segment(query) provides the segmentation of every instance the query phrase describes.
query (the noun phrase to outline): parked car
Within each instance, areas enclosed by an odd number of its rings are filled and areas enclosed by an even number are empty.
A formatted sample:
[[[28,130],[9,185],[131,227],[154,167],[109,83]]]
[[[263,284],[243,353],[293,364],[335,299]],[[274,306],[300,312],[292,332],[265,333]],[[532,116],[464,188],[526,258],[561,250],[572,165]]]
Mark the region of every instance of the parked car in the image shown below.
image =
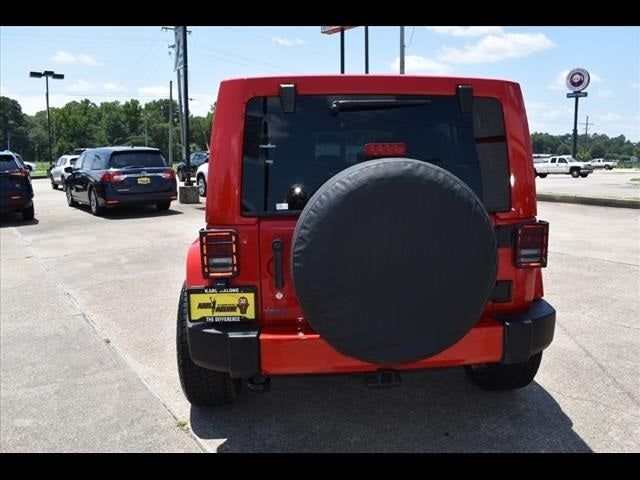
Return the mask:
[[[588,162],[582,162],[577,160],[570,156],[553,156],[548,158],[534,159],[534,168],[536,176],[544,178],[549,174],[569,174],[575,178],[581,177],[586,178],[589,174],[593,173],[593,166]]]
[[[198,152],[195,152],[190,155],[190,167],[189,171],[192,178],[199,167],[208,161],[208,152],[202,151]],[[176,168],[177,176],[180,181],[186,181],[186,174],[187,170],[185,162],[180,162]]]
[[[24,220],[32,220],[34,216],[33,191],[29,172],[15,154],[10,151],[4,151],[0,152],[0,213],[13,212],[21,212],[22,216]]]
[[[75,165],[79,155],[62,155],[51,170],[49,175],[51,186],[54,190],[57,190],[59,186],[65,187],[66,178],[71,174],[66,172],[65,173],[65,168],[70,166],[72,167]]]
[[[618,161],[616,160],[608,160],[601,158],[597,158],[590,161],[591,164],[594,169],[601,169],[610,170],[618,166]]]
[[[36,165],[33,163],[24,161],[20,154],[14,152],[15,157],[19,160],[19,163],[25,167],[30,173],[36,170]]]
[[[75,207],[78,203],[88,204],[93,215],[100,215],[105,208],[131,204],[155,204],[159,210],[168,210],[172,201],[177,198],[177,184],[174,170],[167,164],[159,149],[147,147],[104,147],[85,150],[77,160],[75,166],[68,166],[63,170],[69,175],[66,179],[66,194],[68,206]]]
[[[300,374],[363,374],[369,387],[399,386],[401,371],[463,366],[472,381],[485,390],[512,390],[531,384],[554,333],[555,311],[543,298],[542,268],[547,264],[548,223],[536,219],[536,192],[530,152],[521,151],[531,143],[520,85],[509,81],[452,77],[329,75],[234,79],[220,82],[211,149],[217,160],[209,163],[205,217],[206,225],[188,249],[185,282],[179,297],[176,334],[178,374],[185,397],[194,405],[218,405],[234,401],[245,380],[252,391],[268,391],[271,377]]]
[[[198,190],[199,196],[206,197],[207,182],[208,174],[208,169],[209,163],[207,158],[207,161],[199,166],[196,172],[195,179],[196,177],[196,183]]]

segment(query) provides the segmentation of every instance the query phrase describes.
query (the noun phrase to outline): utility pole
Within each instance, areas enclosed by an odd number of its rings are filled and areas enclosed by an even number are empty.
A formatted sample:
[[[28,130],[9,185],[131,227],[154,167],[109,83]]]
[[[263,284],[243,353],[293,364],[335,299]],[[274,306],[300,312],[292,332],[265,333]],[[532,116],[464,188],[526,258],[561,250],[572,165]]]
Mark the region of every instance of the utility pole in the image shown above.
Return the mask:
[[[148,146],[148,137],[147,124],[148,114],[145,110],[144,117],[145,136],[145,146],[149,147]]]
[[[404,26],[400,26],[400,69],[399,73],[404,75],[405,71],[405,54],[404,33]]]
[[[584,145],[585,151],[587,150],[588,142],[588,129],[590,125],[592,126],[596,125],[594,123],[590,123],[589,121],[589,117],[587,114],[586,118],[586,122],[580,122],[581,125],[585,125],[585,140]]]
[[[181,161],[184,161],[185,157],[185,144],[184,127],[183,118],[182,95],[182,85],[180,72],[178,70],[177,75],[178,98],[179,112],[180,142],[181,142]]]
[[[183,54],[183,74],[184,86],[183,84],[184,92],[184,112],[185,116],[184,120],[185,140],[185,149],[186,177],[185,186],[192,186],[190,168],[190,156],[189,133],[189,106],[188,83],[188,59],[187,36],[187,31],[186,26],[182,28]]]
[[[168,136],[169,140],[168,152],[169,156],[169,165],[172,166],[173,164],[173,110],[172,81],[170,81],[169,90],[170,101],[169,108],[169,132]]]

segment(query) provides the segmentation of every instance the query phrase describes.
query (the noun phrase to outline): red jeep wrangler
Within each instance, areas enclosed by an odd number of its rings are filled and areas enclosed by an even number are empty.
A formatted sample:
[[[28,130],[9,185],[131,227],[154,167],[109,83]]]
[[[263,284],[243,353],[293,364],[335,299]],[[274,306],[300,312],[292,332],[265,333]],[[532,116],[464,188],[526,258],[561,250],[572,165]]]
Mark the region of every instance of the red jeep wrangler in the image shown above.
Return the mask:
[[[188,251],[186,281],[180,296],[177,320],[177,360],[182,389],[191,404],[214,405],[232,402],[245,379],[253,391],[268,391],[270,376],[362,372],[370,386],[392,386],[400,383],[399,371],[463,365],[473,381],[484,389],[511,390],[529,385],[538,370],[543,349],[552,342],[556,311],[543,299],[542,270],[547,260],[548,223],[536,220],[536,194],[529,133],[520,85],[500,80],[411,76],[340,75],[276,77],[227,80],[221,83],[211,141],[212,160],[207,176],[206,225]]]

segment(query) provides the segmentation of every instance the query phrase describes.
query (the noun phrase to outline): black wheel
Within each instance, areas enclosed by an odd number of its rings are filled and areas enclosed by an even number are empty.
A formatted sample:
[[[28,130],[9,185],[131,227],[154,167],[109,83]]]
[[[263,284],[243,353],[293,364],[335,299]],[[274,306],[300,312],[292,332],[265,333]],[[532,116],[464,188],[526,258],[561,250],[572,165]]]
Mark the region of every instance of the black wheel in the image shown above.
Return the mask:
[[[613,168],[609,165],[606,165],[604,166],[605,170],[610,170]]]
[[[233,402],[242,389],[242,379],[233,379],[226,373],[206,369],[198,366],[192,361],[189,351],[187,335],[187,296],[184,284],[180,296],[177,317],[177,329],[176,342],[178,371],[182,389],[187,399],[192,405],[207,406],[214,406],[226,404]]]
[[[545,178],[547,177],[547,173],[541,173],[537,175],[541,178]]]
[[[533,355],[527,362],[512,364],[492,364],[484,366],[465,366],[466,372],[474,383],[484,390],[512,390],[522,388],[530,384],[533,380],[539,368],[542,356],[542,352]]]
[[[65,191],[66,191],[66,195],[67,203],[69,207],[75,207],[79,204],[73,199],[72,194],[72,189],[68,187],[67,187]]]
[[[571,170],[571,176],[574,178],[578,178],[580,175],[580,170],[578,168]]]
[[[52,189],[56,190],[58,189],[58,185],[55,182],[52,175],[50,175],[50,177],[51,185]]]
[[[587,178],[589,174],[590,173],[580,173],[580,177],[585,178]]]
[[[178,177],[179,180],[183,182],[185,181],[186,177],[185,173],[184,173],[183,169],[179,168],[177,173]]]
[[[26,208],[22,210],[22,216],[23,220],[33,220],[34,218],[34,207],[32,204],[31,206]]]
[[[206,197],[206,181],[203,175],[199,175],[197,181],[198,192],[201,197]]]
[[[164,211],[169,210],[171,202],[169,201],[167,202],[163,202],[156,204],[157,209],[161,211]]]
[[[97,194],[93,188],[89,190],[89,192],[90,208],[91,212],[94,216],[100,216],[103,212],[103,207],[99,206]]]

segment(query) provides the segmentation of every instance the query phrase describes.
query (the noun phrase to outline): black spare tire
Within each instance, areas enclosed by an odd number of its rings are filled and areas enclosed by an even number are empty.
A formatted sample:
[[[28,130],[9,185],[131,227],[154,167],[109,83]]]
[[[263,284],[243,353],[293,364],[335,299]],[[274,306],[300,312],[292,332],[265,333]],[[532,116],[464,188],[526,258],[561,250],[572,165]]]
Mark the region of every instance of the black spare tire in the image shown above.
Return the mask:
[[[295,290],[303,312],[314,329],[339,352],[363,361],[389,365],[422,359],[442,351],[463,337],[479,318],[495,283],[497,266],[497,249],[495,233],[484,207],[474,192],[456,176],[432,164],[407,158],[385,158],[357,164],[339,173],[323,184],[309,200],[299,217],[293,237],[291,265]]]

